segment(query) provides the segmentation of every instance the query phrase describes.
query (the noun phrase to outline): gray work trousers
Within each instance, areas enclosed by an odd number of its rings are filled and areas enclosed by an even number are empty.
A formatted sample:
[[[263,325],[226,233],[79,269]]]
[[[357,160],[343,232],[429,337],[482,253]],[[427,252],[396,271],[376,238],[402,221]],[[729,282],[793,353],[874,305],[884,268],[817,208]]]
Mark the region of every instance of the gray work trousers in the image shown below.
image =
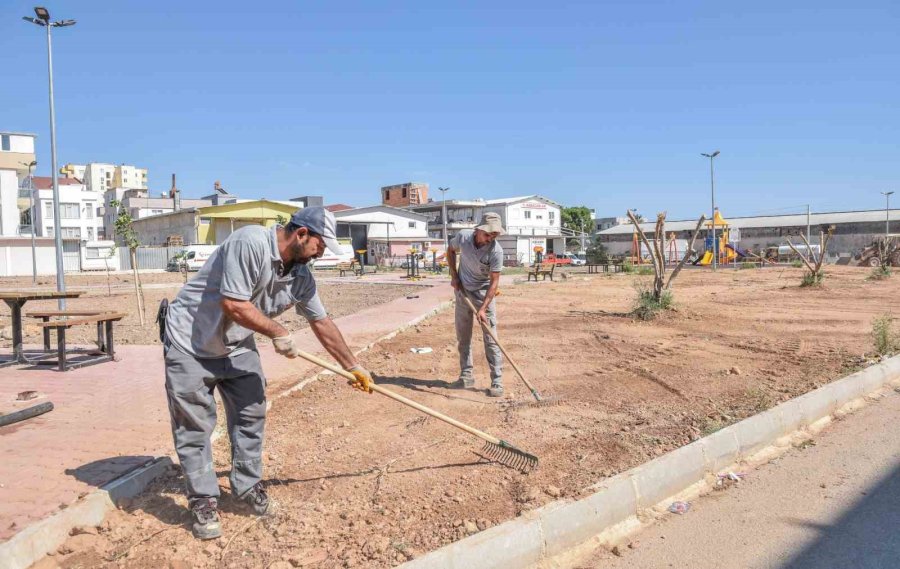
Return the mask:
[[[258,352],[250,351],[238,355],[213,359],[197,358],[181,351],[167,342],[165,348],[166,388],[175,446],[184,474],[188,497],[218,497],[220,493],[212,456],[211,435],[215,427],[217,419],[214,391],[217,386],[226,412],[228,432],[232,446],[231,492],[240,497],[261,480],[262,470],[261,458],[266,409],[265,382]]]
[[[455,324],[460,362],[460,378],[473,378],[473,362],[471,349],[473,326],[482,327],[475,320],[475,315],[463,298],[461,291],[456,291]],[[490,370],[492,384],[502,385],[502,352],[497,344],[490,335],[482,330],[486,356]],[[482,289],[477,291],[466,291],[469,298],[477,309],[481,308],[487,291]],[[493,299],[486,312],[492,330],[497,333],[497,323],[495,302]]]

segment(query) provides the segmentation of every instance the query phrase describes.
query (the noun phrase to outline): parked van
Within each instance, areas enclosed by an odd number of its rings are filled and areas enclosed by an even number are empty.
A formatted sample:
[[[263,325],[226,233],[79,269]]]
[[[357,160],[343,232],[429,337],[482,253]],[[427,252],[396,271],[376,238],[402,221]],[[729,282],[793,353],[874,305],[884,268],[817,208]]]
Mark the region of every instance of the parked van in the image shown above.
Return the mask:
[[[327,247],[322,257],[314,260],[313,265],[317,268],[335,268],[339,263],[346,262],[351,262],[356,257],[352,246],[351,239],[347,238],[337,238],[342,250],[340,255],[332,253]]]
[[[199,271],[216,249],[218,245],[189,245],[169,260],[167,270],[177,272],[185,268],[189,271]]]

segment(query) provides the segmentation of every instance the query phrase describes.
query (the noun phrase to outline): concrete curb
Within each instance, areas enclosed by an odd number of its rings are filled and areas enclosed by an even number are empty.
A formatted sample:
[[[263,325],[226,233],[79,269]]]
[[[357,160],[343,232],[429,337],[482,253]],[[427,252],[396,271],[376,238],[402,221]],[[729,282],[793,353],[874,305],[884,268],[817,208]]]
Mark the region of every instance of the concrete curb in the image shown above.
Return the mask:
[[[170,456],[156,458],[122,477],[116,479],[86,496],[70,507],[31,525],[15,535],[9,540],[0,544],[0,569],[26,569],[64,543],[72,529],[79,526],[94,526],[101,523],[109,511],[113,509],[120,500],[138,495],[156,478],[164,473],[174,461]],[[366,345],[354,353],[358,355],[441,312],[453,304],[451,300],[441,303],[398,328]],[[267,410],[271,409],[276,400],[302,389],[321,374],[317,373],[302,380],[293,386],[267,399]],[[211,437],[214,442],[225,432],[218,428]]]
[[[557,501],[522,516],[451,544],[400,566],[405,569],[466,569],[470,567],[506,569],[532,567],[539,564],[551,564],[552,558],[584,544],[603,533],[636,521],[637,517],[652,508],[663,505],[674,496],[698,487],[729,465],[747,459],[799,430],[804,430],[832,416],[845,406],[853,406],[857,400],[900,378],[900,355],[889,359],[760,413],[595,485],[593,494],[577,501]]]
[[[164,472],[173,462],[167,457],[162,457],[142,466],[128,474],[113,481],[90,494],[72,506],[29,526],[0,545],[0,569],[25,569],[64,543],[72,529],[79,526],[95,526],[100,524],[108,513],[120,500],[137,495],[153,480]]]

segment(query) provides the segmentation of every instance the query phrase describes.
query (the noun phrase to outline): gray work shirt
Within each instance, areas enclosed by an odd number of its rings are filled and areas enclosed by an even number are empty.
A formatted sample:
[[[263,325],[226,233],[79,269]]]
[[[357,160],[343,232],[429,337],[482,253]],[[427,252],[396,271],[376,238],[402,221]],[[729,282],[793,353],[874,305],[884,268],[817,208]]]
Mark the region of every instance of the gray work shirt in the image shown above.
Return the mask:
[[[503,249],[496,240],[489,244],[479,248],[475,246],[474,230],[462,230],[450,240],[449,246],[457,252],[460,258],[458,272],[460,280],[466,290],[474,291],[486,288],[490,282],[490,273],[495,272],[501,272],[503,265]]]
[[[284,266],[278,250],[276,227],[269,229],[255,225],[242,227],[231,234],[214,252],[193,279],[186,283],[169,307],[166,323],[167,338],[181,351],[199,358],[219,358],[255,350],[254,332],[231,321],[223,312],[221,302],[223,298],[251,301],[266,317],[274,318],[296,304],[296,312],[311,321],[327,318],[327,313],[318,295],[314,277],[306,265],[294,265],[289,274],[281,275]]]

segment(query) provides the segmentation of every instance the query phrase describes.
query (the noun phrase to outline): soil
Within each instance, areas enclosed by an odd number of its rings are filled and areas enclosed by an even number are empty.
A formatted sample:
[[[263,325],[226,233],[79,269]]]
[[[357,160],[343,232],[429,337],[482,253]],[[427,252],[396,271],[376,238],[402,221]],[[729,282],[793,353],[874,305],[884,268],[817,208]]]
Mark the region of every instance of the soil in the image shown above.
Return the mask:
[[[181,273],[148,273],[141,275],[146,309],[145,325],[141,326],[136,305],[132,276],[128,274],[111,274],[108,288],[105,274],[77,275],[66,276],[67,290],[81,290],[87,292],[82,297],[67,300],[67,310],[81,309],[128,312],[127,316],[115,325],[115,341],[119,344],[159,344],[157,327],[155,321],[157,307],[163,298],[173,299],[184,282]],[[384,303],[419,290],[416,286],[396,285],[329,282],[319,286],[320,296],[333,319],[347,315],[366,307]],[[12,347],[9,306],[0,302],[0,350]],[[67,331],[67,341],[76,344],[91,344],[96,337],[96,330],[90,326],[76,326]],[[290,309],[278,319],[291,332],[307,327],[307,321]],[[25,344],[42,344],[41,329],[33,325],[40,320],[25,317]],[[0,290],[13,290],[18,287],[32,287],[31,278],[0,278]],[[41,310],[58,310],[57,300],[27,302],[25,312]],[[38,286],[55,290],[55,278],[38,278]],[[258,336],[259,344],[266,343],[266,339]]]
[[[164,567],[390,567],[557,499],[582,497],[597,482],[871,363],[871,320],[897,304],[900,280],[867,281],[868,269],[832,267],[822,288],[798,288],[802,272],[794,268],[732,271],[684,271],[675,285],[675,308],[646,323],[629,318],[639,277],[628,275],[577,276],[559,281],[505,286],[498,303],[501,340],[543,395],[563,396],[563,404],[540,408],[510,407],[509,403],[531,397],[508,366],[504,376],[507,394],[501,402],[486,397],[486,367],[479,341],[475,347],[477,389],[462,392],[448,387],[459,371],[450,309],[363,354],[364,365],[380,374],[379,383],[504,439],[540,457],[540,467],[526,475],[479,456],[480,441],[378,395],[361,395],[331,374],[276,402],[269,415],[264,462],[275,513],[265,519],[248,516],[228,493],[229,447],[225,436],[214,445],[222,493],[223,539],[202,543],[191,538],[181,478],[175,467],[143,494],[110,514],[98,531],[72,537],[59,553],[42,561],[37,567],[121,566],[145,569]],[[430,354],[411,353],[411,347],[433,347]]]

